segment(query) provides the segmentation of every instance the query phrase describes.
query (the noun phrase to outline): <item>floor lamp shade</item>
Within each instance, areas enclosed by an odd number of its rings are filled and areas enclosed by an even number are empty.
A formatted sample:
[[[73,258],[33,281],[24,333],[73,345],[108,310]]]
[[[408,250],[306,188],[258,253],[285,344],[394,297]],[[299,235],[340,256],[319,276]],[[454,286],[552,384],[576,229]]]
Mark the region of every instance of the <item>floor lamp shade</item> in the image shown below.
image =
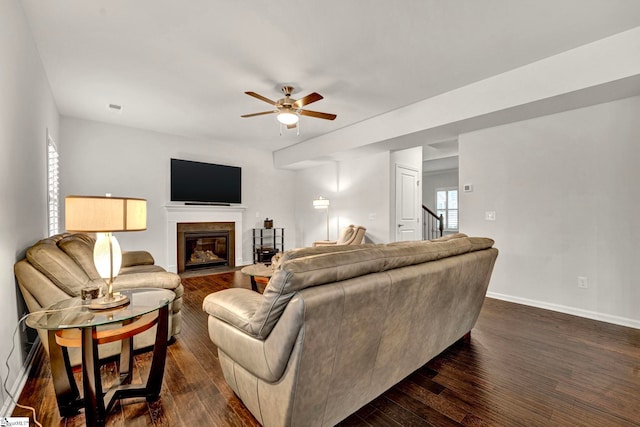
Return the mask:
[[[319,209],[325,209],[329,207],[330,203],[330,201],[329,200],[322,197],[317,198],[319,199],[313,200],[313,204],[314,208]]]
[[[122,262],[122,255],[119,243],[111,232],[141,231],[146,229],[146,200],[130,198],[91,196],[68,196],[65,200],[65,227],[67,231],[84,232],[96,232],[96,242],[94,246],[93,258],[96,269],[101,278],[105,279],[107,283],[107,290],[104,297],[93,303],[90,307],[99,309],[115,307],[127,303],[128,299],[124,296],[114,297],[113,290],[113,281],[119,272]]]

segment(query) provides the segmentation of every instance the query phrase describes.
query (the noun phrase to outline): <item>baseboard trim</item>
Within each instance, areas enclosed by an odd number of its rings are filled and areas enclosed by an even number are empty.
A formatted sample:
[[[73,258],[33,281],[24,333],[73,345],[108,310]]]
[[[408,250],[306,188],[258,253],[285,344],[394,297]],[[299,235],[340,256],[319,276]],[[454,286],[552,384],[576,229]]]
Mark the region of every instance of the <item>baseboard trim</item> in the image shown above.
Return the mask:
[[[640,320],[636,320],[613,315],[581,309],[573,307],[524,298],[493,292],[487,292],[487,297],[539,308],[545,309],[586,318],[594,320],[601,321],[631,328],[640,329]]]
[[[10,390],[9,390],[16,400],[17,401],[27,381],[29,373],[32,367],[34,361],[34,357],[38,348],[42,344],[38,336],[36,338],[23,366],[18,374],[16,380]],[[15,408],[15,405],[9,396],[5,396],[5,400],[0,411],[3,417],[10,417]]]

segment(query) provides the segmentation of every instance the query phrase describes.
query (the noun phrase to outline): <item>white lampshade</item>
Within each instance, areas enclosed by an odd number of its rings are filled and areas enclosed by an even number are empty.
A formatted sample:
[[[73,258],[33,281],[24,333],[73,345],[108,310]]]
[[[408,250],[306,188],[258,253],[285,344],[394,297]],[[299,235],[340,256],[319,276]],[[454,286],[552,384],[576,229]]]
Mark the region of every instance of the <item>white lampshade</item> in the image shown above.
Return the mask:
[[[141,231],[146,229],[146,199],[98,196],[66,196],[65,201],[65,223],[67,231],[88,232],[110,232]]]
[[[120,245],[112,232],[139,231],[146,229],[146,200],[142,199],[101,196],[67,196],[65,200],[65,223],[67,231],[86,232],[96,232],[96,239],[93,255],[95,267],[101,278],[105,279],[107,286],[105,297],[92,304],[89,308],[111,308],[127,303],[128,297],[120,295],[116,299],[113,292],[113,282],[120,270],[122,263],[122,255]]]
[[[319,209],[324,209],[329,207],[330,203],[330,201],[320,196],[318,199],[314,200],[313,199],[313,204],[314,208]]]
[[[291,125],[296,124],[299,120],[299,116],[296,114],[291,112],[283,111],[285,112],[280,112],[277,116],[277,120],[281,123],[287,125]]]

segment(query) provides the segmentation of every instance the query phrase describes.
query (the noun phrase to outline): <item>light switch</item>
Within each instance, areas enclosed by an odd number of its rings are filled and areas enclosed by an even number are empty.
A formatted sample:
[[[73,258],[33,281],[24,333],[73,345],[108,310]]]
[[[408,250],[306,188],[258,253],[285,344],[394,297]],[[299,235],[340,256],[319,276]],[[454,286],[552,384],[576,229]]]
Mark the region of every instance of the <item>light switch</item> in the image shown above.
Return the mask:
[[[486,211],[485,214],[485,220],[490,221],[495,221],[496,219],[496,212],[494,211]]]

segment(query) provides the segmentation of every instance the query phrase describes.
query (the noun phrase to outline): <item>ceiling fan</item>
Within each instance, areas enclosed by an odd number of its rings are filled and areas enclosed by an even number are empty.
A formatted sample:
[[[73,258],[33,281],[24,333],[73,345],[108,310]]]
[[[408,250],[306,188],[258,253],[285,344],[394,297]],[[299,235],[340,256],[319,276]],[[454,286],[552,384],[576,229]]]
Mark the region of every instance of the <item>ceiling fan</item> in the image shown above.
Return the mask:
[[[329,120],[334,120],[337,116],[333,114],[326,113],[302,109],[304,106],[323,99],[321,95],[315,92],[297,100],[290,97],[294,90],[293,86],[283,86],[281,90],[284,94],[284,98],[282,98],[277,101],[273,101],[263,96],[250,91],[244,93],[268,103],[275,107],[275,109],[267,111],[244,115],[240,116],[244,118],[277,113],[277,120],[288,128],[295,128],[299,120],[299,116],[301,115]]]

